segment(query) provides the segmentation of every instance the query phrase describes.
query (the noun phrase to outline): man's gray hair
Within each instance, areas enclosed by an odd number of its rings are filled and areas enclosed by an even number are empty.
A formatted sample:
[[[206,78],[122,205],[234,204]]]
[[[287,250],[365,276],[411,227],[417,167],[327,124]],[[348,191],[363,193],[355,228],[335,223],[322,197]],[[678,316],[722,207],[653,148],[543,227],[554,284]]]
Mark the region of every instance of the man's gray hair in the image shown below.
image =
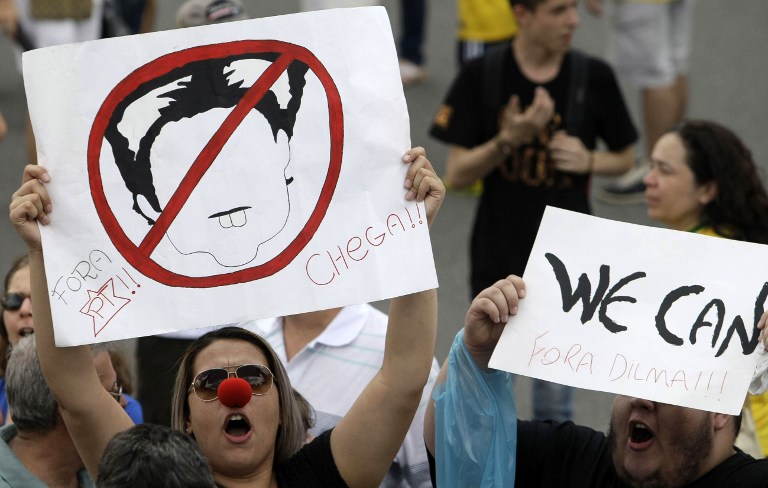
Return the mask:
[[[45,380],[37,352],[34,334],[22,338],[11,348],[5,377],[8,400],[11,417],[19,431],[29,431],[46,432],[52,430],[57,424],[57,402]]]

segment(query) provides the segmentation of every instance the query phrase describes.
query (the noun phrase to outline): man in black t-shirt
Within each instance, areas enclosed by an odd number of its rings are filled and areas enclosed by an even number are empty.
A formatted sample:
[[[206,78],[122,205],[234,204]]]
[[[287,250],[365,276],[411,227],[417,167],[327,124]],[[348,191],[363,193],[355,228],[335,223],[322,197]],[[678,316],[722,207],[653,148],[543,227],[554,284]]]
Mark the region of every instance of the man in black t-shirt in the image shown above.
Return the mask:
[[[452,409],[435,415],[435,402],[430,402],[425,415],[425,441],[431,454],[437,451],[443,466],[450,466],[451,472],[463,477],[460,486],[481,486],[482,478],[514,477],[514,488],[623,488],[654,487],[683,488],[768,487],[768,459],[757,460],[735,448],[734,443],[740,424],[740,417],[666,404],[643,399],[618,395],[613,404],[609,435],[569,422],[506,420],[502,429],[488,419],[482,420],[452,417]],[[447,381],[454,398],[445,398],[446,393],[437,393],[437,399],[447,410],[454,400],[464,404],[476,398],[477,404],[487,405],[503,401],[513,390],[508,383],[500,382],[498,376],[509,373],[488,371],[488,362],[505,325],[504,318],[515,314],[524,284],[520,277],[511,276],[482,291],[470,305],[462,337],[458,339],[436,382],[435,389]],[[442,436],[444,443],[436,446],[435,431],[443,428],[444,419],[451,417],[451,434]],[[491,448],[479,449],[461,435],[493,439]],[[503,449],[493,449],[499,445],[494,435],[515,435],[516,443],[505,444]],[[439,482],[442,476],[451,477],[447,467],[437,475]],[[482,385],[468,385],[468,378],[477,378]],[[510,456],[514,457],[514,473],[508,473],[511,469]],[[441,426],[434,426],[435,417],[441,418]],[[483,432],[486,426],[494,432]]]
[[[590,214],[588,194],[591,174],[621,174],[632,168],[637,135],[611,67],[604,62],[571,50],[570,41],[579,21],[575,0],[510,0],[520,27],[515,41],[503,49],[471,62],[461,71],[433,120],[431,135],[449,144],[445,179],[447,186],[461,189],[483,178],[484,190],[477,210],[471,241],[470,261],[472,297],[500,278],[512,274],[522,276],[545,208],[549,205]],[[572,417],[572,389],[536,380],[533,395],[534,418],[540,419],[566,420]],[[596,150],[598,140],[602,140],[607,150]]]

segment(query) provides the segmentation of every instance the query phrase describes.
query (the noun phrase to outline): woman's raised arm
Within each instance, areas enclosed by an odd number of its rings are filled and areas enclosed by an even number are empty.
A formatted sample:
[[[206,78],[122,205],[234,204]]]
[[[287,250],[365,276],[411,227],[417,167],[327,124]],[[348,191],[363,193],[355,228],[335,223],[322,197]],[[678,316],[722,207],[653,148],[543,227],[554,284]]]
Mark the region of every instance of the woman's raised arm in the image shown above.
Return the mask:
[[[89,346],[55,347],[53,327],[40,233],[38,224],[48,225],[53,208],[45,185],[51,179],[44,167],[29,164],[25,169],[21,187],[13,195],[10,207],[10,220],[26,244],[30,262],[30,272],[33,298],[32,302],[36,341],[40,360],[46,379],[58,402],[65,422],[85,465],[93,479],[97,479],[97,468],[107,442],[117,433],[131,427],[132,422],[121,406],[105,389],[98,378]]]
[[[437,290],[428,290],[395,298],[390,301],[389,320],[382,368],[361,394],[346,416],[336,425],[331,437],[331,445],[334,458],[340,473],[350,487],[379,486],[403,441],[420,402],[430,372],[435,346],[437,322]],[[405,181],[406,199],[424,202],[428,223],[431,224],[445,196],[445,187],[428,160],[422,147],[408,150],[402,161],[410,165]]]

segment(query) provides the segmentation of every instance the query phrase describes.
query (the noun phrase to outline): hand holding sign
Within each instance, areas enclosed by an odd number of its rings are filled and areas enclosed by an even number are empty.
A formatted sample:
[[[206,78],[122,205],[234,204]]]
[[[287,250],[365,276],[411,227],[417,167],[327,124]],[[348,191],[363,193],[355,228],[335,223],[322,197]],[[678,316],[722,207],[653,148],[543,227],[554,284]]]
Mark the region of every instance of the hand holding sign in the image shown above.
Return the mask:
[[[67,324],[56,335],[58,345],[74,345],[183,330],[379,300],[437,286],[426,226],[443,195],[441,190],[423,190],[421,170],[432,168],[415,153],[405,192],[400,192],[407,169],[401,162],[403,148],[410,147],[407,113],[389,21],[384,8],[335,10],[253,20],[37,50],[25,54],[23,61],[28,104],[40,159],[56,180],[46,188],[57,207],[56,223],[41,229],[52,308],[56,324]],[[49,78],[57,80],[57,90],[50,90]]]
[[[731,414],[739,413],[757,361],[758,324],[768,299],[768,269],[757,263],[766,263],[765,246],[606,220],[547,207],[525,274],[528,296],[513,326],[505,328],[489,364],[494,368],[578,387],[639,397],[671,404]]]
[[[26,244],[29,251],[41,251],[41,241],[37,221],[45,225],[50,222],[49,214],[53,211],[50,198],[43,184],[50,182],[50,177],[44,167],[36,165],[27,165],[24,170],[21,187],[13,194],[10,206],[10,220]]]
[[[434,169],[426,156],[426,151],[421,147],[409,149],[403,157],[404,162],[410,164],[406,176],[403,186],[408,190],[405,196],[406,200],[411,201],[424,202],[427,216],[428,225],[431,226],[445,196],[445,187],[442,181],[436,174]]]
[[[465,318],[464,342],[478,366],[484,369],[488,367],[488,362],[495,347],[510,316],[517,314],[519,301],[525,297],[525,284],[520,277],[512,275],[505,279],[497,281],[494,285],[482,291],[472,302]]]

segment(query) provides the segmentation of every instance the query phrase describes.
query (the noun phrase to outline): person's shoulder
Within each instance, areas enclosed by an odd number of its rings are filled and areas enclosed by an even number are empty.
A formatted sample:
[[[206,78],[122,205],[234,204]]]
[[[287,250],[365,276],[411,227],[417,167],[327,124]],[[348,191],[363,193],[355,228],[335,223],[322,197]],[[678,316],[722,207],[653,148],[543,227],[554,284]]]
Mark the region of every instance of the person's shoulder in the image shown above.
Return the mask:
[[[586,61],[589,73],[596,75],[613,75],[613,70],[609,64],[605,60],[579,49],[574,49],[569,50],[569,56],[571,57],[578,56],[582,58]]]
[[[746,488],[759,487],[764,487],[768,486],[768,459],[756,459],[749,455],[737,449],[737,452],[708,472],[700,479],[691,486],[695,487],[724,486],[738,486]]]
[[[586,426],[576,424],[572,421],[568,421],[560,422],[548,420],[544,421],[534,420],[519,420],[518,425],[519,429],[523,430],[536,439],[551,442],[556,442],[570,439],[570,441],[594,443],[598,447],[607,442],[607,438],[603,432],[594,429]]]

